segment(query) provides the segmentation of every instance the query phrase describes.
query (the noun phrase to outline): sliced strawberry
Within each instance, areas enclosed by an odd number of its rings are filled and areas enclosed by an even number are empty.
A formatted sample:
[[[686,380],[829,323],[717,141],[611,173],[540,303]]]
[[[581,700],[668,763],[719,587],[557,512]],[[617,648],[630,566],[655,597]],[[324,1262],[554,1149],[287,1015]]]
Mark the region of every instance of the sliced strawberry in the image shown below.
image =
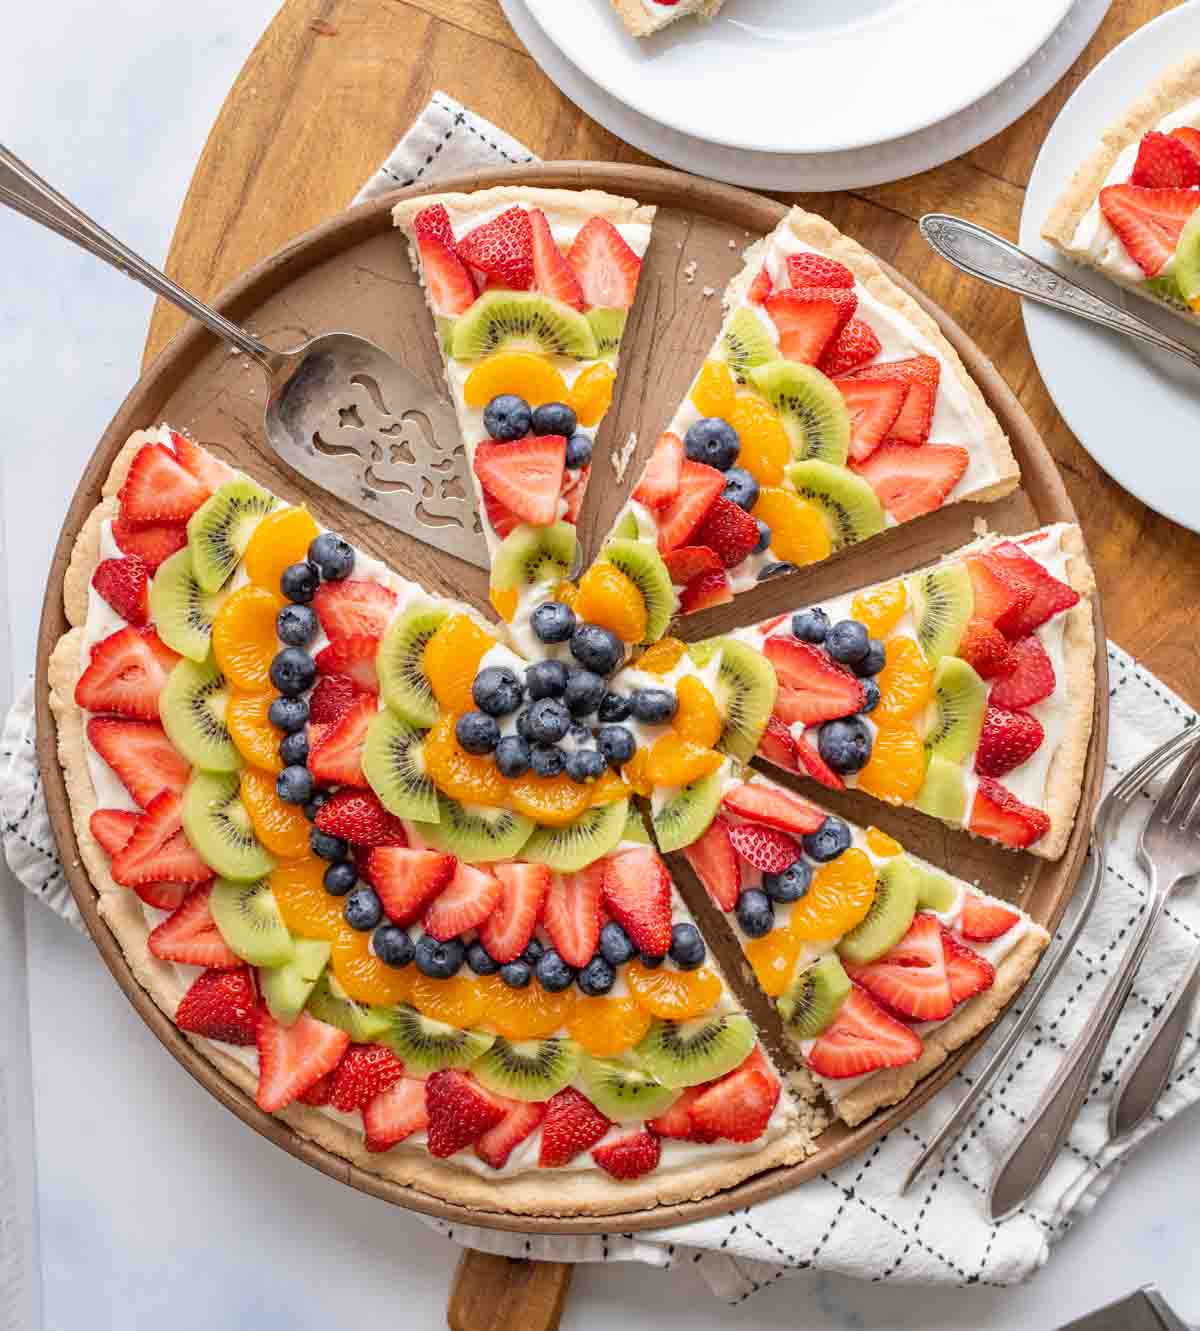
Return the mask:
[[[326,581],[318,589],[313,599],[313,607],[327,636],[332,640],[358,635],[380,638],[391,620],[396,601],[396,594],[378,582],[359,579]]]
[[[193,889],[192,884],[151,881],[153,882],[134,884],[132,890],[144,903],[158,910],[170,912],[176,910],[186,899]]]
[[[326,726],[339,720],[350,708],[358,698],[361,691],[353,679],[346,675],[324,674],[318,680],[309,699],[309,719],[315,725]]]
[[[556,299],[578,310],[584,310],[583,292],[578,278],[555,241],[545,214],[539,210],[531,208],[528,213],[531,230],[535,289],[546,296]]]
[[[174,748],[160,724],[152,721],[94,717],[87,724],[88,738],[95,750],[114,771],[137,803],[144,808],[162,791],[181,793],[190,777],[191,767]]]
[[[89,827],[93,836],[110,858],[116,855],[128,842],[139,816],[136,812],[116,809],[98,809],[93,811],[89,821]]]
[[[502,539],[520,524],[522,519],[503,504],[484,487],[482,491],[486,518],[498,537]]]
[[[546,1104],[513,1100],[504,1117],[495,1126],[484,1133],[475,1144],[475,1154],[494,1169],[501,1169],[507,1161],[513,1149],[532,1134],[541,1125],[546,1113]]]
[[[453,248],[435,237],[418,235],[416,240],[425,285],[431,307],[435,315],[452,318],[462,314],[473,304],[477,295],[474,279]]]
[[[881,352],[881,343],[871,327],[862,320],[851,318],[824,352],[818,367],[829,378],[846,374],[872,360]]]
[[[695,543],[714,550],[726,568],[733,568],[739,565],[760,541],[760,533],[755,519],[741,507],[722,495],[718,495],[710,505],[694,535]]]
[[[787,771],[797,772],[801,770],[796,742],[789,729],[781,720],[772,714],[769,718],[758,748],[758,755]]]
[[[357,847],[407,846],[408,842],[402,821],[386,810],[373,792],[343,789],[336,792],[321,806],[314,821],[319,829],[327,834],[340,837]]]
[[[541,1168],[559,1167],[566,1164],[582,1152],[589,1149],[603,1138],[611,1125],[609,1120],[580,1092],[570,1086],[556,1094],[547,1101],[538,1163]]]
[[[330,643],[319,651],[314,659],[319,672],[324,675],[344,675],[351,679],[358,689],[375,695],[380,691],[375,663],[380,639],[367,635],[357,634],[342,638]]]
[[[145,564],[149,572],[153,573],[163,561],[187,545],[187,529],[184,523],[135,525],[120,515],[113,519],[111,529],[114,540],[123,553],[140,558]]]
[[[428,1124],[425,1081],[404,1076],[387,1090],[374,1097],[361,1111],[364,1128],[365,1145],[369,1152],[383,1152],[417,1132],[425,1130]]]
[[[997,781],[989,777],[980,776],[969,820],[969,829],[977,834],[1016,848],[1026,848],[1042,837],[1050,829],[1050,820],[1044,812],[1026,805]]]
[[[1056,677],[1052,662],[1039,639],[1033,634],[1011,644],[1012,668],[1007,675],[995,681],[989,694],[989,701],[998,706],[1013,709],[1025,708],[1050,696],[1056,687]]]
[[[242,960],[226,944],[213,919],[209,904],[211,885],[201,885],[192,890],[184,901],[169,917],[158,924],[148,936],[147,947],[152,955],[163,960],[215,969],[229,969],[243,966]]]
[[[445,1069],[432,1074],[425,1083],[428,1120],[428,1151],[434,1158],[446,1158],[473,1144],[498,1123],[505,1115],[507,1104],[487,1091],[464,1071],[457,1069]]]
[[[598,861],[573,875],[553,875],[545,901],[543,924],[552,944],[567,964],[578,969],[586,966],[596,952],[601,926],[601,907],[605,869],[602,861]]]
[[[529,211],[515,205],[468,233],[457,243],[458,255],[465,263],[495,279],[505,288],[515,290],[528,290],[534,283],[533,237]]]
[[[888,435],[907,397],[909,386],[899,379],[852,379],[834,381],[845,401],[851,425],[850,456],[857,461],[863,461],[871,456]]]
[[[642,263],[615,227],[606,219],[595,216],[587,221],[577,234],[567,256],[567,261],[579,280],[585,303],[590,308],[598,307],[628,309],[633,305]]]
[[[717,1140],[717,1135],[700,1128],[693,1120],[691,1110],[696,1101],[710,1087],[706,1084],[685,1088],[680,1094],[678,1099],[662,1114],[646,1122],[646,1127],[660,1137],[688,1140],[708,1143]]]
[[[960,930],[965,938],[972,941],[990,941],[1008,932],[1020,919],[1020,913],[1000,901],[968,890],[965,894],[959,925]]]
[[[502,894],[501,882],[489,872],[469,865],[460,860],[450,881],[426,909],[423,922],[424,931],[440,941],[447,941],[481,925],[499,904]]]
[[[1200,130],[1189,126],[1180,126],[1170,131],[1170,136],[1180,142],[1200,161]]]
[[[886,1012],[859,985],[853,985],[831,1024],[816,1041],[807,1057],[808,1066],[820,1076],[837,1079],[859,1076],[882,1068],[903,1066],[919,1059],[923,1048],[921,1040],[914,1031]]]
[[[413,228],[415,236],[433,238],[453,249],[456,243],[449,215],[444,205],[439,203],[427,207],[416,214],[413,220]]]
[[[283,1108],[337,1066],[349,1044],[349,1035],[338,1028],[318,1020],[304,1010],[291,1026],[283,1026],[264,1006],[259,1009],[256,1036],[259,1058],[259,1077],[256,1100],[260,1109],[273,1113]]]
[[[241,1046],[255,1045],[257,997],[252,976],[248,967],[241,965],[234,969],[207,969],[197,978],[180,1001],[175,1014],[175,1021],[178,1028],[210,1039]]]
[[[755,1141],[765,1130],[780,1096],[780,1085],[776,1079],[753,1066],[744,1064],[702,1092],[691,1106],[691,1118],[694,1126],[704,1139],[724,1139],[741,1142]]]
[[[364,1107],[376,1096],[388,1090],[404,1076],[404,1064],[388,1047],[378,1044],[353,1045],[345,1051],[334,1072],[330,1096],[331,1105],[340,1112],[351,1113]]]
[[[748,820],[787,832],[803,834],[817,831],[827,818],[825,812],[802,798],[780,787],[759,781],[741,783],[730,788],[723,796],[722,802],[726,809]]]
[[[1008,637],[1023,638],[1054,615],[1075,606],[1081,597],[1073,588],[1053,576],[1036,560],[1011,541],[1005,541],[991,548],[980,557],[983,561],[1032,593],[1030,601],[1021,613],[1010,615],[1006,624],[1000,626]]]
[[[607,860],[603,884],[604,903],[613,918],[624,928],[639,951],[649,956],[664,956],[671,944],[671,880],[662,859],[653,847],[639,847],[611,857]]]
[[[1142,188],[1132,184],[1110,185],[1100,190],[1098,200],[1100,211],[1116,233],[1125,249],[1148,278],[1157,275],[1172,256],[1185,224],[1200,204],[1200,192],[1192,189]]]
[[[89,711],[111,713],[124,717],[156,722],[159,714],[159,697],[169,674],[179,659],[179,655],[163,644],[153,628],[126,627],[118,630],[93,646],[90,662],[77,682],[74,696],[77,704]]]
[[[457,866],[456,856],[435,851],[386,846],[372,849],[366,861],[366,876],[379,896],[385,913],[394,923],[405,926],[415,922],[434,898],[450,883]]]
[[[479,929],[479,937],[492,959],[502,964],[515,959],[525,948],[541,915],[550,885],[550,871],[545,865],[515,863],[494,865],[494,871],[503,887],[500,903]]]
[[[717,553],[705,545],[686,546],[667,552],[663,557],[674,586],[685,587],[696,578],[706,573],[715,572],[724,573],[724,567]]]
[[[597,1147],[591,1153],[593,1161],[608,1174],[620,1180],[628,1180],[640,1177],[656,1168],[661,1156],[661,1142],[659,1137],[644,1129],[628,1130],[620,1136]]]
[[[848,377],[855,379],[901,379],[909,385],[908,395],[891,431],[892,438],[914,444],[924,444],[929,437],[940,378],[940,364],[934,356],[921,355],[903,360],[880,362],[864,366],[852,372]]]
[[[967,449],[956,445],[930,444],[919,446],[890,439],[871,454],[865,461],[852,463],[853,469],[866,480],[888,512],[900,522],[907,521],[940,508],[967,468],[970,458]]]
[[[954,1005],[946,972],[940,925],[936,917],[924,912],[918,912],[904,937],[886,955],[869,964],[859,966],[844,960],[843,964],[849,976],[889,1010],[909,1019],[922,1021],[943,1019],[951,1013]]]
[[[764,307],[776,326],[780,336],[780,354],[788,360],[816,365],[857,309],[857,298],[853,291],[838,287],[775,291],[764,303]]]
[[[965,561],[972,585],[974,604],[974,617],[987,621],[1007,637],[1012,637],[1012,627],[1018,623],[1033,599],[1033,589],[1019,580],[998,561],[993,564],[980,557],[970,557]]]
[[[734,597],[732,586],[723,568],[700,574],[690,581],[680,594],[680,613],[685,615],[694,613],[733,601]]]
[[[328,1105],[332,1091],[335,1072],[330,1072],[321,1077],[297,1097],[297,1101],[310,1106],[317,1107]],[[424,1100],[424,1092],[423,1083],[419,1083],[421,1087],[422,1107]]]
[[[377,700],[373,694],[362,694],[338,721],[314,734],[319,728],[313,727],[307,764],[312,775],[318,783],[344,784],[365,788],[369,785],[362,768],[362,755],[368,727],[378,712]]]
[[[176,457],[182,466],[211,493],[218,489],[234,476],[233,469],[192,440],[176,431],[170,433]]]
[[[800,848],[792,837],[776,828],[746,823],[733,825],[730,830],[730,840],[739,856],[764,873],[781,873],[801,857]]]
[[[789,255],[787,259],[787,269],[789,284],[793,289],[812,288],[838,288],[853,290],[855,283],[854,275],[846,266],[817,252],[808,251]]]
[[[845,786],[840,776],[824,761],[815,745],[804,736],[794,736],[795,755],[802,771],[813,779],[830,789],[837,790],[844,790]]]
[[[1028,712],[1013,710],[994,705],[989,700],[975,758],[975,771],[987,776],[999,777],[1021,765],[1039,749],[1044,739],[1043,725]]]
[[[583,467],[576,473],[564,470],[564,488],[562,494],[565,504],[564,519],[573,524],[577,523],[583,505],[590,473],[590,467]],[[569,480],[573,475],[576,477],[573,481]]]
[[[741,887],[741,872],[730,836],[731,825],[720,816],[714,818],[702,836],[684,848],[684,854],[692,868],[719,909],[727,913],[735,908]]]
[[[778,686],[774,714],[787,726],[799,721],[806,726],[851,715],[861,711],[865,701],[863,686],[857,678],[831,660],[821,649],[786,634],[767,639],[763,652],[774,667]]]
[[[668,431],[660,436],[632,496],[638,502],[652,509],[658,510],[666,506],[679,492],[685,458],[684,444],[680,436]]]
[[[947,978],[950,986],[951,998],[956,1005],[991,987],[995,979],[994,968],[988,960],[956,939],[944,926],[941,931]]]
[[[165,789],[152,799],[133,827],[128,842],[113,858],[111,869],[114,880],[127,887],[157,881],[187,884],[207,883],[215,875],[187,840],[182,823],[182,797]]]
[[[995,679],[1012,673],[1016,666],[1016,659],[1008,641],[996,626],[983,617],[974,616],[968,622],[955,654],[969,663],[983,679]]]
[[[507,443],[485,440],[476,447],[473,462],[474,472],[485,489],[522,520],[533,525],[547,526],[557,518],[565,461],[566,440],[561,435],[533,436]]]
[[[755,277],[747,291],[747,300],[753,305],[762,305],[771,294],[772,290],[772,284],[769,272],[764,264]]]
[[[1129,183],[1138,187],[1153,189],[1187,189],[1200,185],[1200,161],[1182,140],[1173,135],[1151,130],[1142,137]]]
[[[164,445],[155,444],[143,447],[134,458],[119,493],[122,516],[129,522],[157,524],[184,521],[209,497],[209,489],[188,472]]]
[[[138,556],[127,556],[102,560],[97,566],[92,577],[92,587],[128,624],[139,627],[146,625],[150,617],[148,568]]]
[[[685,546],[698,543],[691,539],[697,531],[709,510],[721,494],[725,484],[724,474],[715,468],[686,459],[681,466],[679,487],[675,497],[659,511],[658,549],[663,553]]]

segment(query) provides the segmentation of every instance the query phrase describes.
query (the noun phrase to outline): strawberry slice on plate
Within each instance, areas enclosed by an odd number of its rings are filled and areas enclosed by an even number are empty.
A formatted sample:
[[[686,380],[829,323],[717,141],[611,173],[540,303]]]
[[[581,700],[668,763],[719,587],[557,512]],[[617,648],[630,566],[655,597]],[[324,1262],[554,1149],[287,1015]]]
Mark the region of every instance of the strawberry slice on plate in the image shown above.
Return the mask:
[[[539,1102],[509,1101],[509,1107],[504,1117],[495,1126],[484,1133],[475,1143],[475,1154],[493,1169],[501,1169],[507,1161],[513,1149],[532,1134],[543,1121],[547,1107]]]
[[[723,472],[704,464],[686,460],[682,463],[679,488],[674,498],[658,514],[658,548],[661,553],[699,543],[692,539],[708,511],[724,489],[725,479]]]
[[[777,828],[747,823],[733,825],[729,831],[730,840],[737,854],[754,867],[765,873],[781,873],[801,857],[800,847],[792,837]]]
[[[539,1167],[550,1168],[562,1166],[601,1140],[609,1130],[610,1122],[582,1093],[568,1086],[550,1098],[546,1105],[539,1158]]]
[[[1011,644],[1010,651],[1012,666],[1008,673],[993,684],[988,700],[998,706],[1013,709],[1025,708],[1050,696],[1056,687],[1056,677],[1053,665],[1040,640],[1032,634]]]
[[[789,255],[786,263],[789,284],[793,289],[812,288],[841,288],[851,291],[855,284],[854,276],[846,266],[837,261],[813,251],[807,251]]]
[[[344,784],[368,789],[369,784],[362,769],[362,755],[369,724],[379,711],[374,694],[362,694],[338,721],[325,728],[310,727],[311,745],[308,757],[308,767],[314,779],[320,783]]]
[[[673,585],[677,587],[684,587],[701,575],[712,572],[724,572],[723,563],[715,551],[703,545],[689,545],[667,552],[663,557]]]
[[[469,232],[457,244],[458,256],[462,261],[485,274],[498,285],[511,290],[528,290],[534,283],[533,235],[529,212],[523,208],[515,205]]]
[[[840,776],[830,768],[821,756],[816,746],[801,734],[792,738],[796,759],[802,772],[826,787],[835,790],[845,790],[845,785]]]
[[[508,1103],[490,1093],[464,1071],[457,1069],[445,1069],[433,1073],[425,1083],[428,1124],[428,1151],[436,1158],[446,1158],[473,1144],[499,1123],[506,1113]]]
[[[93,574],[92,587],[130,626],[141,627],[147,624],[150,616],[148,567],[139,557],[127,555],[121,558],[111,558],[100,561]]]
[[[962,943],[943,927],[942,940],[946,969],[952,1000],[956,1005],[991,987],[995,979],[994,968],[988,960]]]
[[[439,941],[447,941],[479,926],[492,912],[499,903],[502,895],[501,882],[489,872],[469,865],[460,860],[456,865],[452,878],[426,909],[423,924],[424,931]]]
[[[860,462],[870,457],[890,433],[908,394],[908,385],[898,379],[852,379],[835,381],[849,412],[851,426],[850,457]]]
[[[774,713],[785,726],[799,721],[806,726],[855,714],[861,710],[865,701],[863,686],[857,678],[831,660],[821,649],[786,634],[767,639],[763,652],[775,669],[778,687]]]
[[[528,212],[531,233],[535,289],[542,294],[562,302],[577,310],[584,310],[584,300],[582,288],[578,278],[555,241],[546,216],[541,210],[531,208]]]
[[[376,582],[360,579],[322,582],[313,599],[313,608],[327,636],[332,640],[358,635],[380,638],[391,619],[396,601],[396,593]]]
[[[1125,249],[1148,278],[1157,275],[1173,255],[1184,226],[1200,203],[1200,192],[1193,189],[1165,188],[1143,188],[1133,184],[1109,185],[1099,191],[1098,200],[1100,211],[1116,233]]]
[[[934,444],[916,445],[905,443],[893,438],[878,447],[864,461],[851,463],[853,470],[865,479],[888,512],[901,523],[939,509],[966,470],[970,459],[968,451],[957,445]]]
[[[88,711],[112,713],[124,717],[156,722],[159,715],[159,696],[171,671],[179,659],[179,655],[161,642],[153,628],[126,627],[118,630],[93,646],[90,662],[77,682],[74,696],[77,704]]]
[[[309,699],[309,721],[315,725],[324,726],[334,723],[346,713],[360,695],[361,691],[356,682],[347,675],[327,674],[319,678]]]
[[[741,873],[733,843],[730,837],[731,825],[719,816],[714,818],[702,836],[684,848],[683,852],[692,868],[714,902],[721,911],[728,912],[735,908],[741,887]]]
[[[372,848],[367,858],[365,868],[366,876],[379,896],[385,913],[394,923],[404,926],[414,923],[430,903],[450,882],[457,866],[457,857],[432,850],[421,850],[395,846]]]
[[[545,865],[514,863],[493,865],[496,877],[500,880],[503,890],[499,904],[479,928],[479,937],[492,959],[502,964],[515,959],[525,948],[541,915],[550,885],[550,871]]]
[[[561,435],[527,437],[513,442],[482,441],[475,449],[473,469],[482,486],[509,510],[525,522],[539,526],[550,525],[557,517],[565,463],[566,440]]]
[[[376,1153],[385,1151],[416,1132],[425,1130],[428,1124],[425,1081],[414,1078],[404,1077],[369,1102],[361,1111],[364,1128],[365,1143],[368,1150]]]
[[[317,653],[314,659],[318,670],[323,675],[342,675],[348,677],[358,690],[377,695],[379,688],[378,677],[375,664],[379,645],[379,638],[362,634],[354,634],[331,642]]]
[[[660,436],[632,496],[638,502],[652,509],[658,510],[670,503],[680,489],[685,458],[685,450],[682,438],[668,430]]]
[[[680,613],[685,615],[732,602],[734,595],[729,579],[723,568],[700,573],[689,582],[680,594]]]
[[[980,775],[968,825],[972,832],[1016,848],[1026,848],[1042,837],[1050,829],[1050,819],[1044,812],[1026,805],[995,779]]]
[[[731,788],[724,794],[722,802],[728,810],[746,819],[783,831],[804,834],[817,831],[824,823],[826,814],[814,805],[784,789],[759,782],[744,782]]]
[[[1170,131],[1170,136],[1180,142],[1200,161],[1200,130],[1190,126],[1180,126]]]
[[[741,507],[722,495],[717,495],[708,508],[694,535],[695,544],[714,550],[726,569],[736,567],[747,557],[759,542],[760,533],[755,519]]]
[[[171,431],[170,435],[176,457],[182,466],[211,493],[234,477],[234,472],[232,468],[189,438],[176,431]]]
[[[127,844],[139,816],[137,812],[115,809],[98,809],[93,811],[89,821],[89,828],[93,836],[104,851],[111,859]]]
[[[975,771],[987,776],[999,777],[1020,766],[1040,748],[1044,738],[1043,725],[1028,712],[1014,710],[994,705],[989,700],[975,757]]]
[[[665,865],[654,847],[638,847],[611,857],[606,861],[603,889],[604,902],[611,915],[624,929],[639,951],[648,956],[665,956],[671,945],[671,882]]]
[[[954,1005],[946,970],[940,923],[934,915],[918,911],[904,937],[884,956],[869,964],[856,965],[844,960],[843,964],[849,977],[890,1010],[908,1019],[922,1021],[943,1019],[951,1013]]]
[[[966,891],[959,926],[964,938],[974,941],[990,941],[1008,932],[1020,919],[1019,912],[994,899],[986,898],[976,892]]]
[[[404,1064],[388,1047],[378,1044],[361,1044],[348,1047],[334,1071],[329,1103],[340,1112],[350,1113],[363,1108],[375,1097],[391,1088],[404,1076]]]
[[[830,1025],[815,1042],[807,1057],[808,1066],[820,1076],[836,1079],[858,1076],[883,1068],[904,1066],[919,1059],[923,1047],[920,1038],[907,1026],[889,1014],[858,985],[853,985]]]
[[[780,355],[789,360],[815,366],[857,309],[857,298],[853,291],[840,287],[811,287],[803,290],[788,289],[774,292],[763,304],[777,329],[780,337]]]
[[[974,616],[990,623],[1008,639],[1014,636],[1013,629],[1021,620],[1033,599],[1033,586],[1019,579],[1015,572],[1008,569],[999,561],[989,562],[980,557],[969,557],[966,564],[973,590]]]
[[[706,1131],[694,1122],[691,1110],[696,1101],[708,1088],[705,1084],[683,1089],[677,1100],[662,1114],[655,1118],[647,1121],[646,1127],[660,1137],[688,1140],[708,1143],[717,1140],[717,1135]]]
[[[486,518],[498,537],[502,539],[521,523],[520,517],[508,508],[485,488],[482,491]]]
[[[994,624],[979,616],[973,616],[968,622],[955,654],[970,664],[983,679],[995,679],[1011,674],[1016,667],[1017,660],[1008,641]]]
[[[1153,189],[1187,189],[1200,185],[1200,162],[1184,141],[1174,135],[1151,130],[1142,137],[1129,183],[1134,186]]]
[[[259,1058],[259,1077],[256,1098],[259,1109],[273,1113],[283,1108],[337,1066],[351,1041],[348,1034],[303,1012],[290,1027],[281,1025],[264,1006],[259,1009],[256,1036]]]
[[[587,965],[596,951],[602,924],[601,909],[605,868],[601,860],[574,874],[553,876],[546,896],[543,914],[543,924],[552,944],[567,964],[578,969]]]
[[[852,370],[873,360],[881,351],[881,343],[869,325],[860,319],[851,318],[838,334],[823,354],[817,367],[829,378],[847,374]]]
[[[979,556],[984,562],[1030,592],[1032,598],[1021,613],[1011,615],[1002,630],[1010,637],[1023,638],[1056,614],[1073,607],[1080,599],[1079,594],[1067,584],[1056,578],[1014,542],[1004,541]]]
[[[475,282],[469,270],[460,259],[452,246],[436,236],[417,233],[416,242],[421,261],[422,272],[431,307],[435,315],[450,318],[457,317],[470,308],[477,296]]]
[[[703,1090],[691,1105],[690,1114],[694,1128],[704,1140],[722,1139],[740,1142],[753,1142],[765,1131],[780,1094],[780,1084],[775,1078],[748,1059],[743,1065]]]
[[[174,748],[161,725],[155,721],[93,716],[87,724],[87,736],[95,750],[114,771],[137,803],[144,809],[164,790],[180,795],[191,775],[190,765]]]
[[[593,1149],[592,1160],[608,1174],[619,1180],[628,1180],[640,1177],[656,1168],[661,1156],[661,1140],[654,1134],[644,1129],[626,1131],[620,1136]]]
[[[133,827],[128,842],[113,858],[111,869],[113,879],[126,887],[157,881],[185,884],[208,883],[214,876],[213,871],[192,847],[183,830],[181,795],[164,790],[152,799]]]
[[[327,834],[340,837],[357,847],[408,846],[407,836],[402,821],[385,809],[375,794],[369,791],[343,789],[334,793],[319,809],[315,821],[317,827]]]
[[[755,277],[747,291],[747,300],[753,305],[762,305],[772,293],[772,283],[770,275],[764,264]]]
[[[413,221],[414,232],[417,236],[437,239],[451,248],[455,248],[455,240],[449,214],[444,205],[439,203],[425,208],[416,214]]]
[[[642,262],[618,231],[607,219],[594,216],[587,221],[577,234],[567,255],[567,261],[579,280],[584,300],[588,308],[605,308],[628,309],[633,303]]]
[[[256,1039],[257,997],[251,972],[244,964],[232,969],[208,969],[198,976],[179,1003],[174,1017],[177,1028],[215,1040],[239,1046],[253,1046]]]
[[[229,969],[242,966],[243,962],[226,944],[213,919],[209,904],[211,885],[203,885],[195,888],[175,911],[152,930],[146,944],[151,954],[163,960],[215,969]]]
[[[928,442],[940,378],[940,365],[936,357],[920,355],[912,358],[871,364],[850,372],[850,379],[900,379],[908,384],[908,394],[891,431],[892,438],[914,444],[922,444]]]
[[[121,513],[128,522],[157,524],[186,521],[210,494],[210,490],[180,464],[173,453],[160,443],[143,447],[134,458],[119,493]]]
[[[187,544],[187,534],[186,525],[182,523],[168,523],[137,525],[119,514],[112,522],[111,530],[114,541],[123,553],[141,558],[150,573],[154,572],[162,562]]]
[[[330,1072],[321,1077],[297,1097],[298,1102],[315,1107],[328,1106],[333,1085],[334,1073]],[[424,1089],[422,1081],[421,1090],[422,1106],[424,1101]]]

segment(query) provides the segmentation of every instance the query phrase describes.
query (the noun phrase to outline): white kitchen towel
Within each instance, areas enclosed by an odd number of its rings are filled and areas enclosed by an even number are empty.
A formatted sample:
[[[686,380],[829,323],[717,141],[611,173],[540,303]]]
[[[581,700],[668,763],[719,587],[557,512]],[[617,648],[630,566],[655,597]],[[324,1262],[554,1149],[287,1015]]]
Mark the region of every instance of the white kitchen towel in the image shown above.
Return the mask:
[[[1080,942],[1045,1000],[1022,1045],[949,1154],[903,1199],[898,1184],[930,1136],[972,1083],[970,1066],[927,1106],[862,1156],[770,1202],[704,1222],[649,1234],[567,1238],[528,1237],[427,1221],[458,1243],[498,1253],[561,1261],[638,1260],[662,1266],[693,1263],[718,1296],[735,1303],[796,1270],[827,1270],[868,1279],[917,1284],[1013,1283],[1027,1277],[1046,1260],[1052,1244],[1097,1202],[1132,1146],[1200,1097],[1200,1027],[1194,1019],[1170,1084],[1155,1112],[1133,1140],[1113,1147],[1106,1139],[1107,1105],[1116,1076],[1200,941],[1200,892],[1176,896],[1154,941],[1154,964],[1143,970],[1104,1059],[1102,1070],[1065,1150],[1030,1203],[1002,1225],[988,1223],[983,1206],[991,1171],[1091,1011],[1124,952],[1130,928],[1146,909],[1146,888],[1135,862],[1137,819],[1131,816],[1112,848],[1102,898]],[[0,757],[0,815],[8,860],[25,886],[79,927],[51,836],[35,760],[31,692],[9,712]],[[520,144],[438,92],[427,109],[360,196],[360,200],[447,172],[535,160]],[[1110,782],[1169,735],[1196,721],[1196,714],[1120,649],[1109,643],[1110,727],[1105,780]]]

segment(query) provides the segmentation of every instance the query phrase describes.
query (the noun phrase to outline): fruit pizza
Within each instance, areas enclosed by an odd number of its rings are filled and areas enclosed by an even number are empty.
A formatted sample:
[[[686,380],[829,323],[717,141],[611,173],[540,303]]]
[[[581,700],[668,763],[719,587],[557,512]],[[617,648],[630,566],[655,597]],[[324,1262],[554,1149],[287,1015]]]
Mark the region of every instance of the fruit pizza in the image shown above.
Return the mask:
[[[724,0],[611,0],[614,8],[629,32],[636,37],[645,37],[657,32],[681,18],[695,16],[703,20],[710,20],[716,17],[724,4]]]

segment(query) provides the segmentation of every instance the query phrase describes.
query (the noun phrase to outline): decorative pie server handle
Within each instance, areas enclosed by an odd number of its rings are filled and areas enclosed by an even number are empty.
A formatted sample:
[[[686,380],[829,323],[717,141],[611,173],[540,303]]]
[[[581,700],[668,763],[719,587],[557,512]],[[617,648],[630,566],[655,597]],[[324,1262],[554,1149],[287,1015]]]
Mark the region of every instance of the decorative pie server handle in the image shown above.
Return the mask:
[[[950,215],[933,213],[923,216],[919,224],[923,237],[940,255],[963,272],[1027,298],[1111,328],[1173,354],[1200,369],[1200,353],[1143,320],[1068,279],[1003,238],[971,222]]]

